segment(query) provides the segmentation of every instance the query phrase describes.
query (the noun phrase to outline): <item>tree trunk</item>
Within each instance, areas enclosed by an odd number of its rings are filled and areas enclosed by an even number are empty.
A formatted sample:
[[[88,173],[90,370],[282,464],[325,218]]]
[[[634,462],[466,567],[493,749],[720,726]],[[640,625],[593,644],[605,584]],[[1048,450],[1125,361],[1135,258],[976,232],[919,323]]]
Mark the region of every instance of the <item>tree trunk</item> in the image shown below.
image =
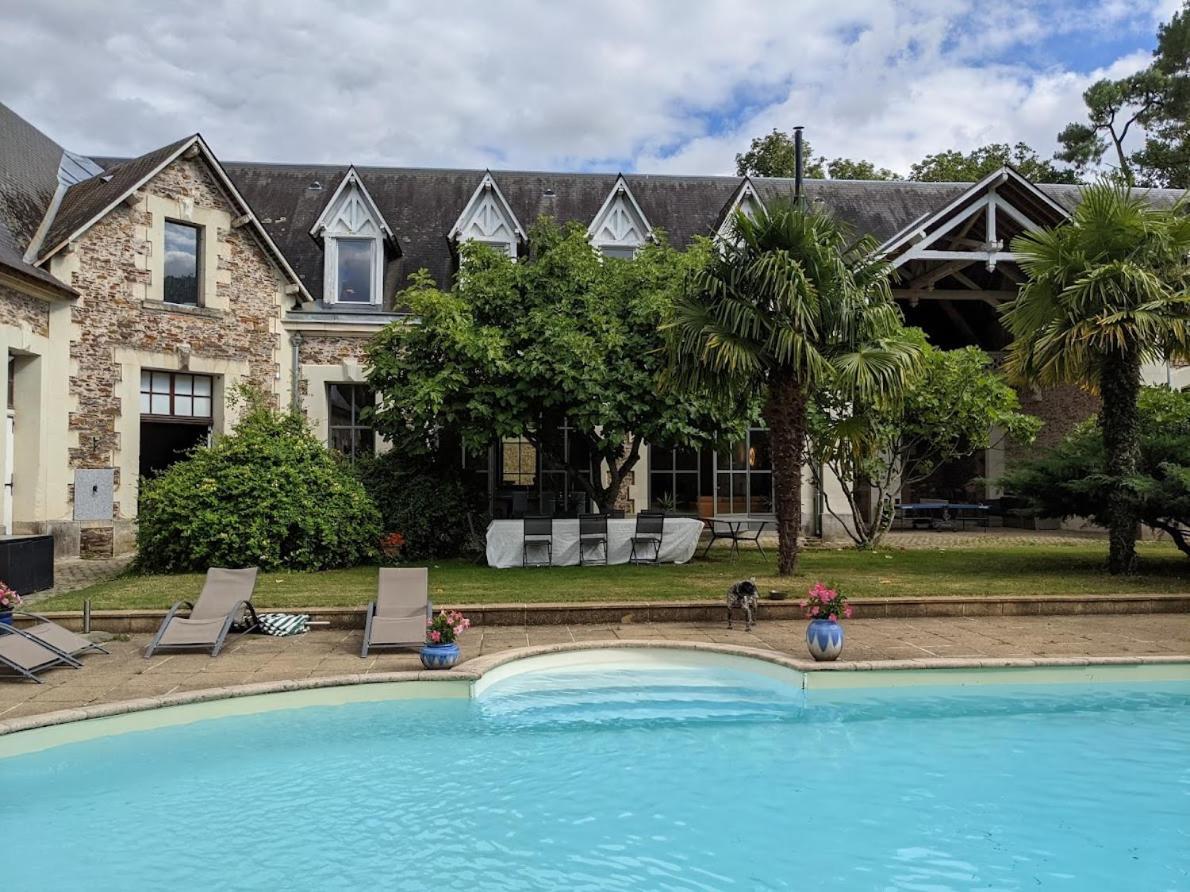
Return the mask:
[[[1106,454],[1106,473],[1112,480],[1107,502],[1109,541],[1108,570],[1113,574],[1134,572],[1136,563],[1135,542],[1139,513],[1136,495],[1131,489],[1129,479],[1136,475],[1140,450],[1140,420],[1138,401],[1141,382],[1139,358],[1132,354],[1108,357],[1101,371],[1100,390],[1102,401],[1100,419]]]
[[[770,433],[778,538],[778,573],[782,576],[792,576],[796,570],[802,514],[802,476],[806,439],[806,394],[792,375],[780,375],[771,382],[763,414]]]

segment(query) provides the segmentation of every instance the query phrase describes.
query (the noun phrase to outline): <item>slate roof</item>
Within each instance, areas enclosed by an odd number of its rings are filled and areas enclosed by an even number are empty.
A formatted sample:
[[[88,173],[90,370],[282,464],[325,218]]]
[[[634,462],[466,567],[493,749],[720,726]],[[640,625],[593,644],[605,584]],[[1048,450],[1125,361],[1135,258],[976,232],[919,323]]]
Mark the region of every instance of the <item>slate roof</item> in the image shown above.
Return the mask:
[[[456,263],[447,235],[487,171],[480,170],[356,167],[357,172],[399,242],[402,257],[391,260],[386,280],[386,297],[405,284],[410,273],[424,267],[441,283],[449,282]],[[313,294],[321,293],[323,246],[308,234],[350,166],[224,162],[225,169]],[[827,206],[859,232],[883,242],[911,222],[932,213],[970,188],[971,183],[927,183],[907,181],[807,180],[804,188],[807,199]],[[665,230],[672,244],[685,247],[696,235],[713,235],[742,180],[738,177],[625,174],[626,182],[652,226]],[[492,175],[520,223],[529,228],[542,214],[588,226],[617,182],[617,173],[560,173],[525,171],[492,171]],[[752,182],[762,202],[794,197],[793,179],[753,177]],[[1043,185],[1038,188],[1068,210],[1077,204],[1077,186]],[[1170,204],[1182,193],[1172,190],[1154,190],[1154,200]]]
[[[45,271],[26,263],[22,258],[50,205],[58,184],[57,172],[64,153],[61,147],[0,102],[0,265],[20,276],[69,292],[68,288]]]
[[[55,216],[49,231],[42,243],[41,258],[48,256],[76,232],[112,204],[119,201],[143,179],[193,137],[189,136],[133,159],[111,164],[100,163],[105,169],[103,174],[81,181],[68,189]]]

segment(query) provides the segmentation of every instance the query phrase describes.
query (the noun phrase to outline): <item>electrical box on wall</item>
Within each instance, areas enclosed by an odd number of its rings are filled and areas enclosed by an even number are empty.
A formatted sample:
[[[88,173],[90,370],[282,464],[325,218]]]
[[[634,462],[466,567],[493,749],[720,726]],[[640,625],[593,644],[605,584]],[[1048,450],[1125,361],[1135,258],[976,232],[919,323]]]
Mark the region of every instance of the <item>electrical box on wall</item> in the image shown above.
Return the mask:
[[[109,521],[113,519],[114,507],[114,468],[76,469],[74,485],[74,521]]]

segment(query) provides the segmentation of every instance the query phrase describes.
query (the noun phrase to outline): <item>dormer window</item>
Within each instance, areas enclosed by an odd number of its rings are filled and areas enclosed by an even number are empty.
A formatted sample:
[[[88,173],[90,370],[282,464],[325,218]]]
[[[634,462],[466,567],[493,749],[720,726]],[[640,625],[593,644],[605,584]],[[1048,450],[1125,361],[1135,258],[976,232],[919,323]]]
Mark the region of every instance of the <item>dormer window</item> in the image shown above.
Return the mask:
[[[755,220],[758,215],[764,208],[750,179],[744,178],[734,194],[725,212],[717,233],[717,239],[723,242],[728,242],[734,239],[733,229],[736,212],[741,211],[751,220]]]
[[[651,227],[622,175],[621,174],[589,227],[588,234],[592,244],[605,258],[632,259],[638,250],[650,237]]]
[[[385,242],[392,239],[392,233],[355,170],[351,167],[310,232],[324,242],[324,281],[323,300],[325,304],[378,305],[382,303],[382,294],[385,256]]]
[[[449,233],[448,238],[458,245],[468,242],[475,242],[487,245],[515,259],[518,255],[518,246],[526,240],[526,234],[489,171],[483,178]]]

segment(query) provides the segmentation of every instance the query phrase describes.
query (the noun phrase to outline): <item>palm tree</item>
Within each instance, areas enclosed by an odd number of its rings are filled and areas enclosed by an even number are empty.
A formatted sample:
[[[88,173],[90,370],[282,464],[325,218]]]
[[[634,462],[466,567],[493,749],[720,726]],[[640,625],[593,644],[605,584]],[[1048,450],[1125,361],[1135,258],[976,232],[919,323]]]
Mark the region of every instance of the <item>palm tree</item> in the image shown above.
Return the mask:
[[[779,549],[778,570],[782,576],[795,572],[802,510],[802,470],[805,453],[807,404],[817,387],[832,386],[863,400],[875,401],[898,394],[919,361],[919,345],[904,336],[901,314],[891,296],[888,265],[876,255],[876,241],[866,238],[855,240],[850,229],[827,212],[796,205],[777,205],[752,217],[737,212],[732,233],[705,269],[695,274],[676,303],[670,320],[671,374],[685,385],[704,388],[727,398],[746,399],[758,395],[770,434]]]
[[[1015,339],[1009,350],[1007,369],[1018,382],[1040,385],[1079,384],[1099,393],[1101,400],[1099,420],[1106,449],[1105,473],[1110,482],[1106,515],[1109,522],[1109,571],[1114,574],[1135,570],[1135,537],[1139,518],[1134,484],[1140,448],[1138,399],[1144,363],[1190,359],[1190,267],[1190,220],[1183,205],[1161,210],[1121,185],[1103,183],[1083,188],[1080,203],[1069,221],[1055,228],[1021,235],[1011,245],[1029,279],[1005,309],[1004,321]]]

